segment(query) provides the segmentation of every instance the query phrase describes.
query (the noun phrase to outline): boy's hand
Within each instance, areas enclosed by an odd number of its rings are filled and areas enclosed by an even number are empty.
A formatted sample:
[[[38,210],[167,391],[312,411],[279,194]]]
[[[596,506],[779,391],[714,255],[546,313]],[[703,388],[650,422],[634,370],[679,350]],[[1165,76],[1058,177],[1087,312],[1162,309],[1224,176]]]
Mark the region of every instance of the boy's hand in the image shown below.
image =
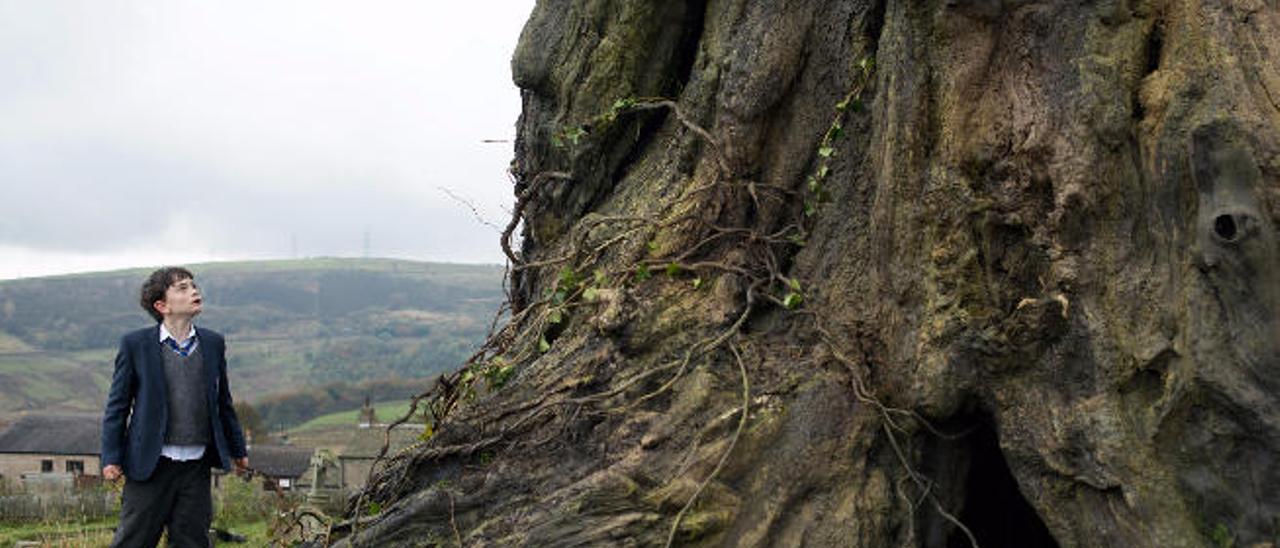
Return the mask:
[[[119,465],[112,464],[103,468],[103,478],[107,481],[115,481],[123,476],[122,470]]]
[[[244,473],[248,471],[248,460],[247,456],[240,458],[234,459],[234,465],[238,472]]]

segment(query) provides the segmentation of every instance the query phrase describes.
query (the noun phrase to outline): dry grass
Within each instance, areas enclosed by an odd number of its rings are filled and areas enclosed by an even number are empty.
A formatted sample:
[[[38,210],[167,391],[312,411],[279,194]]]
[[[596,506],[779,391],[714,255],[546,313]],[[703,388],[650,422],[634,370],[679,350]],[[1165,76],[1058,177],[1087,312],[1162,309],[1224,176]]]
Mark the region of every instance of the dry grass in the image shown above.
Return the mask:
[[[0,525],[0,546],[38,546],[44,548],[95,548],[109,546],[117,520],[113,519],[90,522],[43,522],[27,524],[4,523]]]

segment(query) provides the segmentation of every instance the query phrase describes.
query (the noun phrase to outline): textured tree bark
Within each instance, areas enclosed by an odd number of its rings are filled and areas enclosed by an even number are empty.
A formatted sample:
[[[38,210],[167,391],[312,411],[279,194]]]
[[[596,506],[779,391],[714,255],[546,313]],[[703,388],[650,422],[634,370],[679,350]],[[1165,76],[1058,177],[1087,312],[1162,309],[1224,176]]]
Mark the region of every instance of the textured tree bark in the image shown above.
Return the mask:
[[[512,279],[513,323],[471,367],[513,365],[511,381],[471,384],[481,395],[453,411],[424,446],[393,459],[372,496],[383,512],[342,541],[358,545],[662,545],[967,546],[972,535],[984,546],[1247,546],[1280,542],[1280,245],[1280,4],[1273,0],[1116,0],[726,1],[539,0],[512,61],[524,102],[514,164],[523,238]]]

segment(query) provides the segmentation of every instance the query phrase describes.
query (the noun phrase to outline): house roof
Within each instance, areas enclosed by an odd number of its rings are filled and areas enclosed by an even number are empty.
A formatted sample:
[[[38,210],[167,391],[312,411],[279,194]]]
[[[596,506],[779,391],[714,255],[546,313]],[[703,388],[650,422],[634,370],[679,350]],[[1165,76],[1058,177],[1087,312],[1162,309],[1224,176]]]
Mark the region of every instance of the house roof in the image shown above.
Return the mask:
[[[314,448],[296,446],[256,445],[250,447],[248,453],[250,467],[266,476],[278,478],[297,478],[303,475],[309,468],[311,458],[314,452]]]
[[[385,427],[355,429],[339,458],[374,458],[378,455],[386,441]],[[387,455],[389,456],[417,441],[422,432],[422,429],[399,427],[391,430],[391,437]]]
[[[0,453],[22,453],[78,455],[99,455],[101,439],[101,416],[85,414],[28,414],[19,418],[0,434]]]

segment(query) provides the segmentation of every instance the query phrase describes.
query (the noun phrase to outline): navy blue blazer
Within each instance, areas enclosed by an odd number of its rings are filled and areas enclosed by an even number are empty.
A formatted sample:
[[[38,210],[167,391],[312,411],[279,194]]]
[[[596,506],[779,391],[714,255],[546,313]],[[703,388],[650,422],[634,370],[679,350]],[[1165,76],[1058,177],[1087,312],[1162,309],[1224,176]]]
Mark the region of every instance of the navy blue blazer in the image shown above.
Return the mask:
[[[122,466],[125,476],[131,480],[146,481],[152,474],[159,460],[168,419],[167,392],[162,351],[169,351],[159,341],[159,323],[155,326],[131,332],[122,337],[104,413],[101,446],[101,463],[103,467],[113,464]],[[241,427],[233,407],[226,376],[225,342],[221,334],[197,327],[199,346],[207,374],[207,392],[212,440],[206,451],[206,460],[210,457],[209,449],[213,449],[222,469],[231,470],[232,459],[245,457],[247,452]]]

